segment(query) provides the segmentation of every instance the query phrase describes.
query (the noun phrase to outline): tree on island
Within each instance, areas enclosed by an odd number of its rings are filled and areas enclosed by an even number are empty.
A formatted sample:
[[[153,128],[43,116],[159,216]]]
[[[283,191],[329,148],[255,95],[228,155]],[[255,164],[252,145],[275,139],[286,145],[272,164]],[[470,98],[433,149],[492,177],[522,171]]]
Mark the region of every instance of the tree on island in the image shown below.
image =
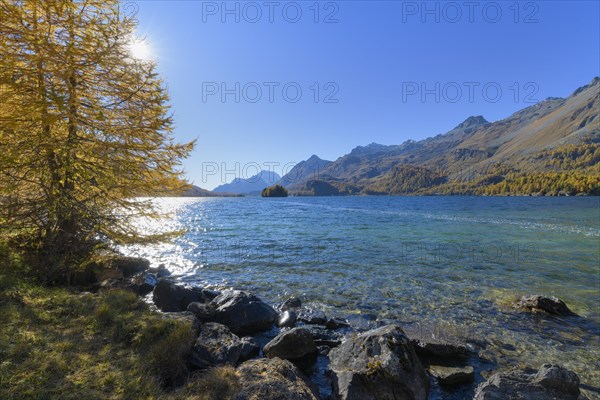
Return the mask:
[[[263,197],[286,197],[288,196],[288,192],[283,186],[279,185],[275,185],[266,188],[262,190],[261,195]]]
[[[157,74],[155,62],[135,58],[131,47],[136,42],[134,18],[121,15],[119,0],[93,0],[73,1],[23,0],[0,3],[0,126],[0,221],[3,239],[12,243],[47,280],[57,280],[88,256],[98,242],[126,243],[157,238],[143,235],[133,224],[135,218],[160,216],[150,202],[134,199],[138,195],[155,196],[186,187],[180,167],[181,160],[189,155],[195,143],[178,144],[174,141],[166,88]]]

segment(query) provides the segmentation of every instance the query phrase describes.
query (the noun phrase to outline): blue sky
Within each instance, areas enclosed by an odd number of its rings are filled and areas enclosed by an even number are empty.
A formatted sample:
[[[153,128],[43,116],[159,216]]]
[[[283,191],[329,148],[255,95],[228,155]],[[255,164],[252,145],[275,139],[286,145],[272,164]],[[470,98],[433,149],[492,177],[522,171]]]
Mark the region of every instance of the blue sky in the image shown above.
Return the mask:
[[[123,1],[124,13],[137,10],[138,34],[145,35],[169,89],[176,121],[175,135],[179,141],[198,139],[197,149],[184,164],[188,177],[198,185],[210,189],[237,176],[246,177],[255,173],[258,165],[274,168],[279,174],[291,165],[315,154],[332,161],[357,146],[371,143],[398,144],[409,139],[417,140],[446,132],[471,115],[483,115],[490,121],[501,119],[537,101],[552,96],[565,97],[600,73],[600,7],[598,1],[450,2],[362,1],[235,2],[171,1]]]

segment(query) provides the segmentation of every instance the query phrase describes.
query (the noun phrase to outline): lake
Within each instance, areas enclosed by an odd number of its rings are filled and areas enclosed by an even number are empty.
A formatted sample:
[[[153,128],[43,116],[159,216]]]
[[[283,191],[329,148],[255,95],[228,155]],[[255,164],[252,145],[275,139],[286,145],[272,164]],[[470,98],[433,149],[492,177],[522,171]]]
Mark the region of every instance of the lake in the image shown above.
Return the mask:
[[[539,367],[543,362],[556,362],[576,371],[584,384],[600,387],[600,199],[596,197],[307,197],[272,198],[247,197],[243,198],[164,198],[156,201],[160,208],[173,214],[159,223],[146,221],[148,233],[163,229],[185,229],[186,233],[173,243],[150,246],[134,246],[124,249],[126,253],[149,258],[154,266],[163,263],[182,281],[218,289],[233,288],[252,291],[275,305],[290,296],[300,296],[306,306],[323,309],[329,315],[376,315],[378,319],[399,321],[407,331],[466,339],[487,344],[481,349],[484,361],[478,368],[491,370],[511,365]],[[553,295],[562,298],[581,318],[540,317],[522,313],[511,308],[512,301],[525,294]]]

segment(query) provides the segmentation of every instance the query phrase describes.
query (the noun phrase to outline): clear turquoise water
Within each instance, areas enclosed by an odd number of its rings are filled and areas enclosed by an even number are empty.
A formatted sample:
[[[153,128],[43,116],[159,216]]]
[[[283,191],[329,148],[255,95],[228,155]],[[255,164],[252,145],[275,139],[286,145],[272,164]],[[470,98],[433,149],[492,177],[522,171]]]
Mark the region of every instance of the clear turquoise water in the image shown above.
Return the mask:
[[[172,218],[159,224],[147,225],[148,229],[185,228],[188,232],[173,244],[128,248],[126,252],[150,258],[153,264],[164,263],[184,281],[221,289],[231,287],[254,291],[266,300],[276,303],[291,295],[301,296],[309,306],[324,308],[329,314],[375,313],[378,317],[401,320],[408,330],[416,328],[426,334],[446,335],[485,340],[490,344],[485,351],[496,368],[512,365],[538,366],[544,362],[559,362],[577,371],[585,384],[598,387],[600,381],[600,198],[496,197],[322,197],[269,199],[235,198],[157,199],[162,208],[173,213]],[[520,313],[510,307],[510,302],[524,294],[556,295],[583,318],[539,318]]]

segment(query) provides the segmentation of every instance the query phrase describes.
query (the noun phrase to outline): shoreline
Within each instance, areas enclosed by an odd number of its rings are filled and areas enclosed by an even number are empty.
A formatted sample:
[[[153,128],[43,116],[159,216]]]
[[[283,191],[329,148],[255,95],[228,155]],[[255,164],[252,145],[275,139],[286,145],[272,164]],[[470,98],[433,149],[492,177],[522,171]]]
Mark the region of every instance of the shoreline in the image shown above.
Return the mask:
[[[300,299],[289,299],[284,304],[272,305],[264,303],[260,298],[242,290],[227,290],[222,293],[200,287],[187,286],[174,282],[164,267],[140,272],[133,287],[125,285],[128,290],[139,290],[144,287],[139,295],[153,301],[155,307],[165,315],[192,320],[192,324],[212,330],[226,329],[226,337],[238,337],[234,340],[253,342],[253,356],[263,357],[270,343],[290,335],[290,331],[310,331],[318,353],[308,360],[290,358],[294,365],[301,366],[300,370],[307,378],[308,385],[315,385],[320,393],[320,398],[332,398],[338,390],[332,380],[329,353],[343,343],[355,337],[400,323],[400,331],[410,342],[408,348],[417,349],[418,359],[428,373],[427,386],[431,386],[430,398],[458,399],[482,386],[498,371],[486,348],[489,343],[477,339],[475,334],[459,340],[459,335],[440,337],[439,333],[427,332],[416,335],[410,324],[387,320],[371,315],[353,321],[343,317],[326,315],[322,310],[305,308]],[[232,297],[222,303],[235,303],[236,294],[251,297],[264,308],[273,310],[275,317],[270,317],[270,322],[258,329],[247,332],[234,326],[231,330],[222,327],[232,323],[214,317],[214,309],[219,307],[219,297],[224,295]],[[529,307],[539,319],[549,315],[549,319],[557,317],[537,307]],[[123,284],[110,279],[99,286],[104,289],[118,287]],[[565,316],[560,318],[570,318],[571,311],[560,300],[556,299],[558,303],[564,305]],[[285,307],[288,301],[297,302],[299,307]],[[225,362],[224,365],[240,365],[241,360],[234,362]],[[140,286],[140,276],[145,276],[144,283]],[[162,275],[148,278],[149,274]],[[222,365],[217,362],[212,367]],[[526,306],[522,311],[528,313]]]

